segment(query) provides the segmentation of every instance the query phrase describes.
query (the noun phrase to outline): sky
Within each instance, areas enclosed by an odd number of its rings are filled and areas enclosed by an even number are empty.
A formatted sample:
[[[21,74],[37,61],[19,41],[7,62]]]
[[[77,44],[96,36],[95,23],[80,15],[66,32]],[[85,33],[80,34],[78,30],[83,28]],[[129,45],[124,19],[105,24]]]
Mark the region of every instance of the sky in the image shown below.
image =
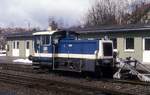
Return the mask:
[[[0,0],[0,27],[23,27],[28,28],[29,26],[32,27],[39,27],[44,29],[48,27],[48,19],[49,17],[53,17],[57,19],[56,20],[60,22],[64,25],[68,27],[69,26],[76,25],[82,22],[83,14],[85,14],[87,11],[90,5],[90,0]]]
[[[54,17],[58,22],[62,23],[65,27],[69,27],[75,25],[77,25],[83,22],[84,18],[84,17],[94,1],[95,0],[0,0],[0,27],[21,27],[25,28],[32,27],[39,27],[42,29],[46,29],[48,26],[48,18],[50,17]],[[128,0],[129,2],[132,1],[137,1],[135,0]],[[117,2],[117,0],[113,0],[116,2]]]

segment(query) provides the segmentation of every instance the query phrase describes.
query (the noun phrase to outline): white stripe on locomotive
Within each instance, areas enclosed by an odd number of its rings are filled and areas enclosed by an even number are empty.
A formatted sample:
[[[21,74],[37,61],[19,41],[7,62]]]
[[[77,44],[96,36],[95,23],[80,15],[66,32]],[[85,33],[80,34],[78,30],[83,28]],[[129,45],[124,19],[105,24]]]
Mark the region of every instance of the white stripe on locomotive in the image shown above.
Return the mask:
[[[52,57],[53,56],[57,58],[57,57],[64,58],[73,58],[86,59],[100,59],[104,58],[101,56],[100,57],[98,53],[98,55],[96,54],[72,54],[68,53],[70,54],[66,53],[56,53],[58,54],[54,53],[56,54],[48,53],[35,53],[35,55],[33,56],[38,57]],[[110,57],[112,56],[108,57],[106,58],[112,58]]]

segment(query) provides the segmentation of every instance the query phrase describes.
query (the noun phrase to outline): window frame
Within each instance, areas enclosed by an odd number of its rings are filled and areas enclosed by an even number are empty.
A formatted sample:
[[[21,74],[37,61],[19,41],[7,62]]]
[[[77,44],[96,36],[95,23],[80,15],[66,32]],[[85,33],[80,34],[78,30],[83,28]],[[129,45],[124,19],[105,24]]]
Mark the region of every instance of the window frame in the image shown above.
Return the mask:
[[[150,50],[146,50],[145,47],[146,49],[145,44],[145,40],[148,39],[150,40],[150,37],[144,37],[143,40],[143,51],[150,51]]]
[[[124,45],[125,50],[124,48],[125,52],[134,52],[135,51],[135,47],[134,43],[135,45],[135,41],[134,37],[126,37],[124,42],[125,46]],[[127,50],[127,39],[133,39],[133,49],[129,48]]]

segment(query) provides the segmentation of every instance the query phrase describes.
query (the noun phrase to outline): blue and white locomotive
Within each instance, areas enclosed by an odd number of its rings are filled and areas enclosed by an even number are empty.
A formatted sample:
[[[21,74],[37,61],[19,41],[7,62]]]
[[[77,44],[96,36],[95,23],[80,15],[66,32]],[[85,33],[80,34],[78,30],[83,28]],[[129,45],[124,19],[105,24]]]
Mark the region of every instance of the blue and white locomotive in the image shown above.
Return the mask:
[[[33,33],[34,39],[34,49],[35,51],[31,58],[31,55],[30,58],[33,62],[33,67],[39,67],[37,68],[47,67],[52,70],[59,70],[68,71],[81,72],[85,71],[92,72],[101,72],[105,73],[108,72],[112,72],[113,64],[113,46],[112,41],[108,40],[88,40],[78,39],[78,36],[79,34],[72,31],[58,30],[56,31],[46,31]]]

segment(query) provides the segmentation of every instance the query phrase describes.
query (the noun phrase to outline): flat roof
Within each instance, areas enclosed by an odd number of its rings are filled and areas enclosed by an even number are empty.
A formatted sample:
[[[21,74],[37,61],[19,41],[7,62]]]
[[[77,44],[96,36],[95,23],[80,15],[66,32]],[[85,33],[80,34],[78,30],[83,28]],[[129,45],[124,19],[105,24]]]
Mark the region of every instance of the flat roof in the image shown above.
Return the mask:
[[[11,33],[7,34],[6,37],[8,38],[21,37],[32,37],[33,32],[29,31],[31,32],[23,32]]]
[[[126,32],[124,33],[128,32],[129,33],[134,31],[136,32],[140,32],[145,31],[150,32],[150,24],[142,25],[141,24],[137,25],[133,24],[134,25],[126,25],[110,26],[106,26],[90,27],[79,28],[75,28],[63,29],[69,31],[71,31],[69,32],[74,31],[79,34],[94,33],[122,33]],[[50,31],[46,30],[42,30],[40,31],[20,32],[11,34],[7,34],[6,37],[9,38],[24,37],[32,37],[34,35],[51,35],[55,33],[56,32],[58,31]],[[62,30],[57,30],[60,31]]]
[[[80,34],[89,33],[119,33],[126,32],[137,31],[146,30],[144,31],[150,30],[150,25],[148,24],[144,25],[138,24],[139,25],[132,24],[134,25],[124,25],[110,26],[104,26],[90,27],[76,28],[72,28],[69,30],[75,31]]]

